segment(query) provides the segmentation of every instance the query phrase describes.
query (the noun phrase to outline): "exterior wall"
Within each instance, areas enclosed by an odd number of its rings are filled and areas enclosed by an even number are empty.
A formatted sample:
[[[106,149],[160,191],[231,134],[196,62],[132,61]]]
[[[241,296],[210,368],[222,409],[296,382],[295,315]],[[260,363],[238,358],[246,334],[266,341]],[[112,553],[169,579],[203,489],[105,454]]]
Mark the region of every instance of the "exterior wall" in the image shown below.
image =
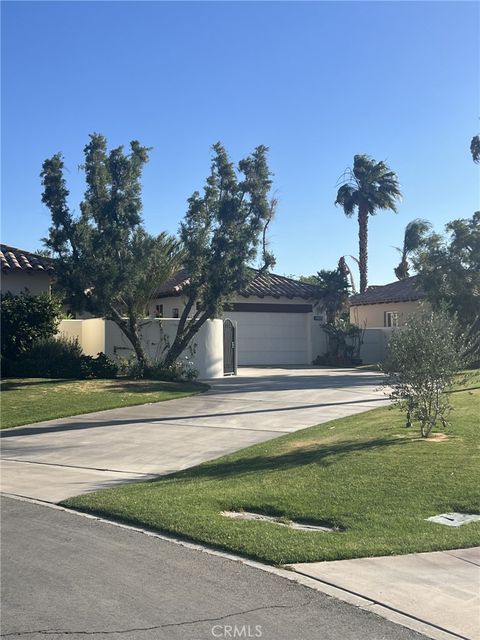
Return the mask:
[[[315,316],[313,313],[310,317],[310,354],[309,363],[313,362],[317,356],[325,354],[327,351],[328,340],[327,342],[327,335],[322,328],[323,320],[315,320]]]
[[[100,352],[114,358],[123,358],[131,356],[134,352],[130,342],[114,322],[96,318],[80,320],[65,320],[60,323],[59,332],[71,338],[77,338],[85,354],[95,356]],[[181,356],[189,359],[197,370],[201,379],[207,379],[223,377],[223,320],[218,320],[207,321]],[[150,359],[155,360],[161,359],[168,345],[172,343],[176,335],[178,320],[170,319],[156,320],[152,319],[146,321],[141,331],[141,336],[146,352]]]
[[[410,315],[418,311],[420,306],[420,301],[409,301],[405,302],[385,303],[350,306],[350,322],[357,325],[368,329],[373,328],[384,328],[385,316],[385,312],[395,312],[399,314],[398,322],[400,327],[404,325]]]
[[[271,296],[266,296],[262,298],[252,296],[246,297],[237,295],[231,298],[231,303],[250,304],[261,305],[272,304],[276,305],[280,304],[285,305],[300,305],[310,304],[312,303],[302,298],[296,298],[290,299],[286,298],[275,298]],[[173,318],[173,309],[179,309],[180,316],[186,303],[186,298],[181,296],[171,296],[171,297],[152,299],[149,306],[149,313],[150,317],[156,317],[156,305],[163,305],[163,318]],[[225,312],[223,317],[227,317],[229,312]],[[318,311],[319,314],[324,312]]]
[[[82,347],[83,352],[87,355],[94,356],[101,352],[105,352],[105,335],[104,320],[96,318],[81,320],[64,320],[60,322],[59,329],[59,334],[71,339],[77,338],[79,343]]]
[[[2,273],[1,282],[1,292],[4,294],[8,292],[17,295],[23,292],[32,295],[37,295],[50,292],[50,276],[46,273],[40,273],[36,272],[32,273],[22,272],[15,272],[13,273]]]
[[[373,328],[364,330],[363,343],[360,349],[360,357],[362,360],[363,364],[371,364],[382,363],[385,359],[388,342],[393,332],[402,329],[388,328]]]
[[[231,304],[255,305],[255,311],[224,311],[224,318],[228,318],[237,324],[237,351],[238,365],[309,365],[315,357],[326,350],[325,335],[320,327],[323,317],[323,312],[317,309],[312,312],[283,312],[272,311],[269,305],[294,306],[312,304],[302,298],[275,298],[269,295],[262,298],[253,296],[247,297],[237,295],[232,298]],[[186,300],[182,296],[154,299],[150,305],[150,315],[155,317],[157,305],[162,305],[164,318],[171,316],[173,309],[178,309],[181,316]],[[265,306],[265,312],[260,308]]]

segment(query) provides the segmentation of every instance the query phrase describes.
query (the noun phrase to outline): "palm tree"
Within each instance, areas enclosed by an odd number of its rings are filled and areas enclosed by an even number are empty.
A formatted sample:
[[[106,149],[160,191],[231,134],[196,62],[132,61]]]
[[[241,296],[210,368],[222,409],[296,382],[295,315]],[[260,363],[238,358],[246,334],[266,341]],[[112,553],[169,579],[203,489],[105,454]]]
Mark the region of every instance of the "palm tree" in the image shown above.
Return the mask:
[[[335,324],[336,319],[345,307],[348,299],[349,291],[349,285],[347,277],[340,265],[336,270],[321,270],[312,279],[312,283],[316,286],[318,298],[323,302],[326,313],[327,324]]]
[[[335,204],[342,206],[345,214],[350,218],[357,209],[359,228],[359,249],[360,293],[366,291],[368,274],[368,215],[374,215],[379,210],[391,210],[397,213],[397,204],[401,197],[401,193],[397,175],[382,161],[378,162],[366,155],[355,155],[353,169],[348,168],[341,178],[343,183],[338,190]]]
[[[426,236],[432,227],[431,223],[426,220],[417,218],[408,223],[404,233],[403,248],[395,247],[401,255],[401,261],[398,266],[393,270],[398,280],[401,280],[409,277],[409,266],[408,257],[421,246],[424,241]]]

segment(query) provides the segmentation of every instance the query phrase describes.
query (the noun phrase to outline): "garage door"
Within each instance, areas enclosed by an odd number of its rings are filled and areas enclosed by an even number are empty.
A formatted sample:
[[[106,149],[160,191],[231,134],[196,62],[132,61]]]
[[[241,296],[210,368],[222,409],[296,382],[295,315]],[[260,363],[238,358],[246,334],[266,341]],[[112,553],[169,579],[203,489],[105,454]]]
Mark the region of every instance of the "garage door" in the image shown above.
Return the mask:
[[[302,313],[239,312],[228,312],[224,315],[237,323],[238,365],[278,365],[287,364],[291,365],[308,364],[308,352],[307,323],[310,314]]]

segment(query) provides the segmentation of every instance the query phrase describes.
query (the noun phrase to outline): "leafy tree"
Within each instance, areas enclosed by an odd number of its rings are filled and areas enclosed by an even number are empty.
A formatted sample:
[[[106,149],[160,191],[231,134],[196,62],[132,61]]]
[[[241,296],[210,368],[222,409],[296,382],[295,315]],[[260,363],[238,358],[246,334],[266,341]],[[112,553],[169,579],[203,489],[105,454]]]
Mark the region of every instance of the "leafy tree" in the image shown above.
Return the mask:
[[[476,163],[480,163],[480,136],[478,135],[477,135],[472,138],[470,146],[470,150],[472,157],[473,161]]]
[[[69,194],[64,176],[64,163],[60,152],[43,163],[41,175],[43,188],[42,202],[50,209],[52,223],[44,245],[58,258],[56,271],[58,284],[65,294],[67,303],[76,311],[85,310],[114,321],[131,342],[141,369],[145,369],[147,358],[140,337],[141,320],[147,315],[147,305],[159,283],[167,279],[181,265],[181,254],[177,240],[165,233],[155,236],[148,235],[142,224],[141,175],[150,150],[135,141],[130,142],[130,153],[125,154],[121,146],[108,151],[105,137],[94,132],[84,150],[85,161],[82,167],[85,174],[86,185],[85,196],[80,205],[80,215],[75,218],[67,202]]]
[[[306,284],[315,285],[317,282],[317,275],[302,276],[302,275],[298,277],[299,281],[304,283]],[[293,274],[286,276],[292,279],[297,279]]]
[[[61,317],[61,303],[56,297],[45,294],[37,296],[32,296],[22,293],[16,296],[9,293],[1,296],[0,318],[1,324],[1,356],[7,359],[13,360],[29,351],[36,342],[53,337],[56,333]]]
[[[396,174],[382,161],[378,162],[366,155],[355,155],[353,167],[348,169],[341,178],[343,184],[339,187],[335,204],[342,206],[345,214],[350,218],[357,210],[359,229],[359,252],[360,290],[361,294],[366,290],[368,275],[368,223],[369,215],[375,215],[378,210],[391,210],[397,213],[397,204],[402,195]]]
[[[276,200],[268,200],[271,181],[267,161],[267,147],[258,146],[251,155],[240,161],[236,171],[223,146],[219,143],[213,146],[214,153],[210,174],[206,181],[203,194],[195,191],[188,201],[188,209],[180,228],[180,238],[185,251],[184,266],[189,278],[181,291],[187,302],[179,321],[177,334],[166,356],[165,363],[171,365],[185,349],[193,337],[207,320],[221,315],[224,305],[235,292],[245,288],[256,274],[249,266],[256,258],[259,245],[263,247],[263,271],[274,265],[273,256],[267,251],[263,233],[274,213]]]
[[[446,237],[433,233],[415,255],[414,265],[418,273],[417,277],[419,284],[426,294],[427,298],[434,308],[438,308],[443,304],[447,305],[451,312],[455,312],[461,325],[468,333],[473,349],[475,344],[480,344],[480,212],[476,212],[470,219],[458,219],[446,224]]]
[[[411,427],[415,421],[419,422],[421,436],[426,438],[439,422],[444,428],[448,426],[447,419],[450,408],[449,396],[446,392],[451,388],[455,375],[465,364],[465,342],[455,318],[443,306],[437,311],[424,309],[421,313],[412,315],[403,329],[393,333],[388,345],[387,356],[383,368],[387,375],[386,385],[391,388],[390,397],[407,415],[406,427]]]
[[[401,255],[401,260],[399,264],[394,270],[396,276],[398,280],[401,280],[409,277],[409,263],[408,259],[425,241],[426,236],[430,231],[432,226],[429,221],[422,219],[415,219],[407,224],[404,234],[403,248],[395,247]]]

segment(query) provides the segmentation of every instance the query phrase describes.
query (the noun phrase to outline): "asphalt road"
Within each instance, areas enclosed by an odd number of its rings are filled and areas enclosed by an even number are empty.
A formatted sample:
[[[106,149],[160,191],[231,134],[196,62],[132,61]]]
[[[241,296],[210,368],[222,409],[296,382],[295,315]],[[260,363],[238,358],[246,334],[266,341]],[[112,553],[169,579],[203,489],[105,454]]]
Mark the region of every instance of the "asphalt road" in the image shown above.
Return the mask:
[[[271,640],[421,640],[423,636],[362,610],[280,577],[237,562],[59,510],[9,498],[2,498],[2,529],[1,548],[2,606],[1,629],[2,637],[41,639],[125,638],[135,640],[211,640],[215,638],[254,637]]]

